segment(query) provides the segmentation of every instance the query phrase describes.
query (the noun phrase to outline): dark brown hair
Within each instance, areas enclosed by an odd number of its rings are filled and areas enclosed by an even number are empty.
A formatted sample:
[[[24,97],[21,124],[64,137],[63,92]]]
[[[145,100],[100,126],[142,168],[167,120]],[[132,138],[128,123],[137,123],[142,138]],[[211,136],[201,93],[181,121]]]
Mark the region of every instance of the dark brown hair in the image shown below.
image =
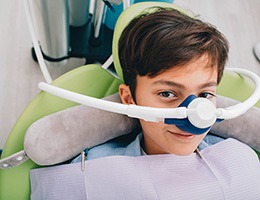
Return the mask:
[[[179,66],[188,63],[194,59],[206,54],[208,56],[211,66],[218,66],[218,83],[219,83],[223,74],[223,69],[228,57],[228,53],[229,49],[227,40],[215,27],[198,19],[192,18],[174,9],[168,8],[158,8],[151,13],[146,12],[133,19],[124,30],[119,41],[119,58],[123,73],[125,84],[129,86],[133,97],[135,97],[136,79],[137,75],[153,77],[175,66]]]

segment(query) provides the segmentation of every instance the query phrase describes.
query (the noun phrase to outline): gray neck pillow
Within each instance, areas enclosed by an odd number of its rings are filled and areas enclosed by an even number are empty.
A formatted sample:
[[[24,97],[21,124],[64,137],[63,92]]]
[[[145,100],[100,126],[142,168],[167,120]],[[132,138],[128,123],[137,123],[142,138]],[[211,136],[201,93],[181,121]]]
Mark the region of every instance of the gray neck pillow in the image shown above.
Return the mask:
[[[137,127],[139,123],[137,119],[130,118],[124,115],[114,113],[96,109],[82,105],[78,105],[44,117],[32,124],[27,131],[24,140],[24,149],[29,158],[39,165],[52,165],[66,161],[76,156],[83,150],[105,142],[116,137],[132,132]],[[260,150],[260,120],[260,108],[253,107],[248,112],[241,116],[233,119],[214,124],[210,132],[213,134],[226,138],[233,137],[247,144],[256,150]],[[237,101],[221,96],[217,96],[217,106],[224,108],[237,103]],[[115,94],[104,99],[116,102],[121,102],[120,98],[118,94]]]

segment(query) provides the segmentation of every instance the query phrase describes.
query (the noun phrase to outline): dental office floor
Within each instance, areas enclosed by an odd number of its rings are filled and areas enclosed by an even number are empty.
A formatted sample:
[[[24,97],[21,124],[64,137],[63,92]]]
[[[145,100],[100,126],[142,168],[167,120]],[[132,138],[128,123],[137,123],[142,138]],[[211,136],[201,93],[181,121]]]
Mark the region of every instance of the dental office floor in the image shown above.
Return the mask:
[[[32,60],[30,51],[31,47],[31,41],[28,28],[26,22],[23,2],[19,0],[6,1],[2,0],[0,4],[0,86],[0,148],[3,148],[11,129],[19,116],[33,98],[39,91],[37,87],[38,82],[45,81],[37,63]],[[251,70],[260,75],[260,63],[257,62],[252,52],[252,48],[255,43],[260,41],[260,1],[253,0],[175,0],[175,4],[192,11],[196,14],[199,14],[202,19],[215,25],[221,31],[225,34],[229,41],[231,47],[228,67],[239,67]],[[67,71],[84,63],[84,59],[71,59],[66,66],[55,66],[48,64],[53,79],[59,76]]]

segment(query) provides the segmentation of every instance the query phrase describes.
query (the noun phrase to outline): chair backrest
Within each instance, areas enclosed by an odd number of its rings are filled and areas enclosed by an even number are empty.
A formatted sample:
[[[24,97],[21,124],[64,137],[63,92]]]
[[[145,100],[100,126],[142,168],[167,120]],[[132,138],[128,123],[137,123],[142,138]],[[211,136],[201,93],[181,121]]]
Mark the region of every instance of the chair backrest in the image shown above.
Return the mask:
[[[124,11],[119,17],[116,24],[114,31],[112,49],[114,65],[117,73],[119,77],[123,80],[123,76],[121,67],[118,55],[118,42],[121,35],[124,29],[129,23],[131,20],[145,11],[147,13],[152,12],[154,11],[153,7],[158,6],[162,7],[173,8],[189,15],[189,13],[185,10],[173,4],[166,3],[160,2],[140,2],[142,3],[137,3],[132,5],[125,10]]]

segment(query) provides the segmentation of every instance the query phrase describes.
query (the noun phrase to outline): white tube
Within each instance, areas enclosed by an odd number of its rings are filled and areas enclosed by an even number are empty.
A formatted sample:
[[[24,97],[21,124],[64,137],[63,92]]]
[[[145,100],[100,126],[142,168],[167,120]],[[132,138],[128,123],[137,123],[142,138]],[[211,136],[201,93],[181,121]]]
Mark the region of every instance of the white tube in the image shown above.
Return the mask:
[[[121,114],[125,114],[127,109],[127,105],[113,102],[107,101],[100,99],[88,96],[83,95],[78,93],[72,92],[55,86],[42,82],[41,81],[38,85],[38,87],[42,90],[59,97],[81,104],[89,106],[95,108],[117,113]]]
[[[102,66],[102,68],[107,69],[108,69],[108,67],[112,64],[113,60],[113,56],[111,54],[110,56]]]
[[[165,118],[176,118],[180,119],[185,118],[189,115],[195,112],[194,109],[188,109],[184,107],[174,108],[156,108],[148,107],[133,105],[129,105],[118,103],[108,101],[83,95],[63,89],[57,87],[46,83],[39,83],[39,88],[47,92],[65,99],[79,103],[85,105],[99,109],[126,115],[137,118],[142,119],[153,122],[158,122]],[[255,84],[255,90],[251,96],[245,101],[236,105],[229,107],[225,109],[219,108],[215,110],[215,114],[218,118],[223,119],[229,119],[234,118],[244,113],[253,106],[259,100],[260,96],[260,78],[254,73],[244,69],[238,69],[234,68],[228,70],[237,72],[249,77]]]
[[[125,104],[113,102],[84,95],[73,92],[55,86],[42,82],[40,82],[38,86],[42,90],[54,95],[74,102],[95,108],[111,112],[115,112],[115,113],[127,115],[127,116],[142,119],[153,122],[158,122],[165,118],[177,118],[182,119],[188,117],[186,112],[188,109],[184,107],[174,108],[157,108]]]
[[[41,70],[45,80],[47,83],[51,83],[52,81],[52,79],[46,65],[40,48],[36,35],[35,31],[33,26],[32,17],[29,7],[29,3],[28,0],[24,0],[24,5],[26,16],[27,21],[33,45],[38,61]]]
[[[123,0],[123,10],[124,10],[130,6],[130,0]]]
[[[260,98],[260,78],[254,73],[248,70],[240,68],[228,68],[225,70],[236,72],[249,78],[253,81],[255,85],[255,89],[253,93],[248,99],[241,103],[237,104],[233,106],[228,107],[224,109],[217,109],[219,110],[219,114],[218,118],[225,119],[229,119],[234,118],[240,115],[245,113],[248,110],[255,105]]]

